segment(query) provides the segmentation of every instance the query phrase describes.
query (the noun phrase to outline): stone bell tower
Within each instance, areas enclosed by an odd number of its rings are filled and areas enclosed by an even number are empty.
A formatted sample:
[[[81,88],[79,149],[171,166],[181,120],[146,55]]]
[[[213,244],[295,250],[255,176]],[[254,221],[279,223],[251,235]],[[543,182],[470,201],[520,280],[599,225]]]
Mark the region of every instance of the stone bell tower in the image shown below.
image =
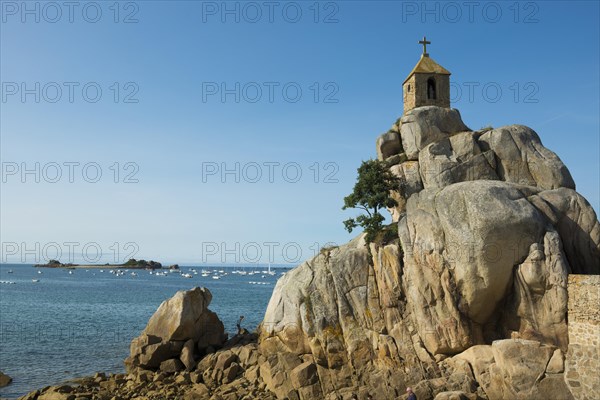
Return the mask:
[[[403,83],[403,92],[404,112],[417,107],[430,105],[449,108],[450,106],[450,83],[449,78],[451,73],[430,58],[426,48],[427,44],[432,44],[424,38],[419,43],[423,45],[423,53],[420,59]]]

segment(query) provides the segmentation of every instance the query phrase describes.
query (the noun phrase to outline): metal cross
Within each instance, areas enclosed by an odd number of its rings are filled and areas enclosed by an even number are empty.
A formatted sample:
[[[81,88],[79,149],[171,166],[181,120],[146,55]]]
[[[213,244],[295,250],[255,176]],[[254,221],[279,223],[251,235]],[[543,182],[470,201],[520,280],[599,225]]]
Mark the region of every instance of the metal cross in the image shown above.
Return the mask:
[[[427,57],[428,55],[426,48],[427,44],[431,44],[431,42],[426,40],[426,37],[424,36],[422,41],[418,41],[420,42],[418,43],[423,45],[423,55]]]

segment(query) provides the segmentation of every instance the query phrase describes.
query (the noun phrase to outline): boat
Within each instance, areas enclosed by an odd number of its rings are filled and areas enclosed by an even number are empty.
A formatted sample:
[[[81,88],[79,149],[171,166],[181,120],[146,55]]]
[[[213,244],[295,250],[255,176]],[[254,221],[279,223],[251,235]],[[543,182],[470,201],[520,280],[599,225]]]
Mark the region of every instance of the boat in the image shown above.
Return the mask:
[[[180,275],[183,277],[186,278],[192,278],[193,276],[194,275],[187,273],[185,273]]]
[[[32,279],[32,282],[35,283],[40,282],[40,280],[38,279]]]
[[[39,270],[37,272],[38,274],[42,274],[43,272]]]
[[[131,274],[130,275],[135,277],[136,275],[137,277],[137,273],[135,272],[131,272]]]
[[[72,275],[73,273],[73,271],[68,271],[69,275]]]
[[[220,277],[216,275],[212,276],[212,279],[216,279],[216,280],[220,279]]]
[[[13,281],[6,281],[2,280],[1,282],[0,280],[0,284],[15,284],[15,282]]]
[[[12,274],[13,272],[12,268],[11,270],[8,271],[9,274]]]

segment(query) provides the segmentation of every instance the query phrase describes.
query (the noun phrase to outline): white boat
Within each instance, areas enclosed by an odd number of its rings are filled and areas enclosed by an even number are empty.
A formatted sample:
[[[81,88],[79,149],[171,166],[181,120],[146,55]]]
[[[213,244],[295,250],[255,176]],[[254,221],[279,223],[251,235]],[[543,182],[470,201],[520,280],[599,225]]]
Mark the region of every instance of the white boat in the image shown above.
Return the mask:
[[[133,277],[137,276],[137,273],[136,272],[131,272],[131,276],[135,276]]]
[[[15,284],[15,282],[11,281],[0,281],[0,284]]]
[[[220,277],[216,275],[212,276],[212,279],[216,279],[216,280],[220,279]]]
[[[183,277],[186,278],[192,278],[193,276],[194,275],[187,273],[185,273],[180,275]]]
[[[38,274],[42,274],[43,272],[39,270],[37,272]]]
[[[39,279],[32,279],[32,282],[35,283],[36,283],[40,281]]]
[[[99,272],[102,273],[105,271],[101,269]]]
[[[68,272],[71,276],[73,273],[73,271],[68,271]]]

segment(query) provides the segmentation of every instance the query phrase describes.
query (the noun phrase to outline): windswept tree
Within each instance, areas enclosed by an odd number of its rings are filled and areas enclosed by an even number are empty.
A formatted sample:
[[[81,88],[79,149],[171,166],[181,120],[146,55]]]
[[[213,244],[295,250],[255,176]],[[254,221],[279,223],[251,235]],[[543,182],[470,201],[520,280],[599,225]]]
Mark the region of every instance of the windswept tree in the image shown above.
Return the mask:
[[[393,175],[385,162],[377,160],[367,160],[362,163],[358,169],[358,174],[357,181],[351,194],[344,198],[344,205],[343,209],[354,208],[362,210],[366,213],[344,221],[344,226],[348,232],[352,232],[357,226],[361,226],[366,234],[365,238],[367,243],[372,243],[377,236],[377,234],[383,230],[385,218],[379,211],[383,208],[397,206],[397,202],[391,196],[391,191],[398,190],[400,179]]]

